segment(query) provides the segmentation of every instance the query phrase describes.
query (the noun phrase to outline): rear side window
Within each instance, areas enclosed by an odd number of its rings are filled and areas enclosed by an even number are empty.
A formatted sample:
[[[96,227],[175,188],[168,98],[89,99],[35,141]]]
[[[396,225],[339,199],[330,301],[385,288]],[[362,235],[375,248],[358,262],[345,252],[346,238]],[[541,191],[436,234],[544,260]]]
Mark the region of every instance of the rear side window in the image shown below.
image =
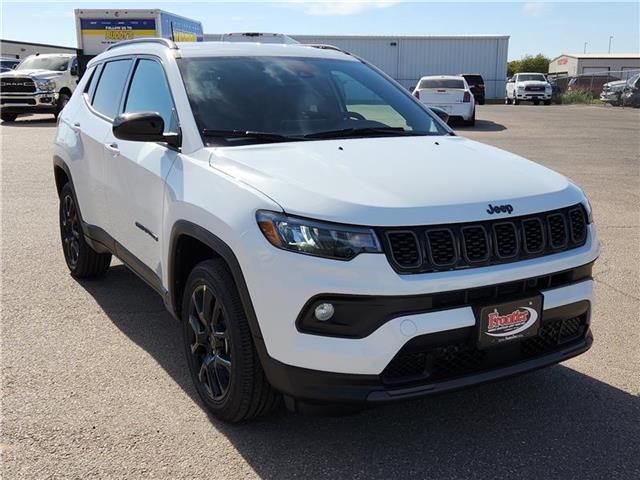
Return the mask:
[[[105,63],[94,95],[92,104],[95,110],[109,118],[112,119],[118,114],[120,103],[132,60],[127,59],[125,60],[118,60]]]
[[[125,105],[124,112],[128,113],[137,112],[155,112],[160,114],[164,121],[165,133],[171,131],[173,127],[175,116],[173,103],[169,87],[167,83],[163,68],[157,61],[146,59],[140,59],[136,65],[129,89]]]
[[[103,64],[101,64],[92,69],[91,76],[85,87],[85,94],[87,97],[87,102],[91,103],[94,95],[100,74],[102,70]]]
[[[420,89],[434,88],[457,89],[464,89],[464,81],[461,79],[422,79],[419,85]]]

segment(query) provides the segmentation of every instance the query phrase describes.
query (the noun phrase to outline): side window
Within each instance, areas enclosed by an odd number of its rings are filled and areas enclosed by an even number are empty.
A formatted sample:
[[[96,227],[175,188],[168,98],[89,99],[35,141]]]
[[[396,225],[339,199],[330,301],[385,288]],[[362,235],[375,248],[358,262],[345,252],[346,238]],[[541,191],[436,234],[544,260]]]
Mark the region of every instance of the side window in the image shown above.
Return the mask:
[[[105,63],[93,98],[92,104],[95,110],[109,118],[112,119],[118,114],[123,91],[126,83],[129,70],[132,62],[129,58],[125,60],[116,60]]]
[[[154,60],[146,59],[140,59],[135,68],[129,88],[124,110],[125,113],[142,112],[155,112],[160,114],[164,121],[165,129],[165,133],[171,131],[175,124],[175,115],[173,102],[163,69],[160,63]]]
[[[84,93],[85,93],[88,102],[91,103],[94,95],[100,74],[102,70],[103,64],[99,64],[99,65],[92,69],[92,72],[90,72],[91,77],[90,78],[86,85]],[[84,73],[89,75],[89,72]]]
[[[78,73],[78,62],[77,57],[73,57],[70,64],[69,69],[71,74],[73,75],[77,75]]]
[[[382,98],[358,81],[345,73],[338,71],[333,71],[332,73],[335,79],[348,113],[349,112],[357,117],[362,117],[367,120],[379,123],[383,126],[393,127],[408,128],[405,118],[384,101]]]

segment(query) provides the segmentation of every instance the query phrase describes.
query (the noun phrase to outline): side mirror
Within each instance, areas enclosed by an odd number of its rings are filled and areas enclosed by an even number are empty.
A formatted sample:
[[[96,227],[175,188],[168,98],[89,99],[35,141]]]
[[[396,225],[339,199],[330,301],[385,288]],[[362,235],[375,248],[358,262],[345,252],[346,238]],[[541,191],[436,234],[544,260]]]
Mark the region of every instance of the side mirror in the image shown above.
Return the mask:
[[[181,139],[179,134],[173,133],[164,134],[164,122],[162,118],[158,113],[152,112],[140,112],[138,113],[128,113],[122,114],[116,117],[113,122],[112,131],[116,138],[124,140],[146,142],[165,142],[171,146],[178,147],[181,145]]]
[[[70,68],[70,75],[74,76],[78,76],[78,67],[76,66],[74,66]]]
[[[431,111],[439,117],[443,122],[447,123],[449,118],[449,116],[447,112],[440,108],[436,107],[429,107]]]

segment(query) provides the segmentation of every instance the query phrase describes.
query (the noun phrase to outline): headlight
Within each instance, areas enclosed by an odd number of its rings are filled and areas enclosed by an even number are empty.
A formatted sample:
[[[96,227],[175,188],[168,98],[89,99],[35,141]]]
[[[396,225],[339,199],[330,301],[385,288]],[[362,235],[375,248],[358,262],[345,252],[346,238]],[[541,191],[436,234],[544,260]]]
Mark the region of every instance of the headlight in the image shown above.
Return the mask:
[[[260,229],[269,242],[275,247],[300,253],[342,260],[349,260],[361,253],[381,253],[382,249],[375,233],[368,228],[321,222],[303,218],[293,217],[278,213],[267,211],[258,211],[256,217]]]
[[[35,82],[38,89],[44,91],[51,91],[55,90],[56,86],[56,85],[55,81],[51,80],[45,80],[43,81],[37,81]]]

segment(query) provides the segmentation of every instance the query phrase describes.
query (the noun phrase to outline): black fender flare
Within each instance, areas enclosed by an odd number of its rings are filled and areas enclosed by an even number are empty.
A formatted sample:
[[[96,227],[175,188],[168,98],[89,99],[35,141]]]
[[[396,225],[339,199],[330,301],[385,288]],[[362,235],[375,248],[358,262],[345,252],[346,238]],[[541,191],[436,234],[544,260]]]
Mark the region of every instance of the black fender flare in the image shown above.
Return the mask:
[[[216,235],[196,224],[186,220],[177,220],[171,229],[168,263],[168,294],[165,300],[166,305],[171,314],[176,318],[180,319],[180,312],[176,311],[179,304],[174,287],[177,268],[175,262],[178,240],[181,235],[186,235],[192,237],[206,245],[210,248],[225,261],[234,280],[251,330],[252,336],[257,339],[263,339],[257,318],[240,264],[231,247]]]

